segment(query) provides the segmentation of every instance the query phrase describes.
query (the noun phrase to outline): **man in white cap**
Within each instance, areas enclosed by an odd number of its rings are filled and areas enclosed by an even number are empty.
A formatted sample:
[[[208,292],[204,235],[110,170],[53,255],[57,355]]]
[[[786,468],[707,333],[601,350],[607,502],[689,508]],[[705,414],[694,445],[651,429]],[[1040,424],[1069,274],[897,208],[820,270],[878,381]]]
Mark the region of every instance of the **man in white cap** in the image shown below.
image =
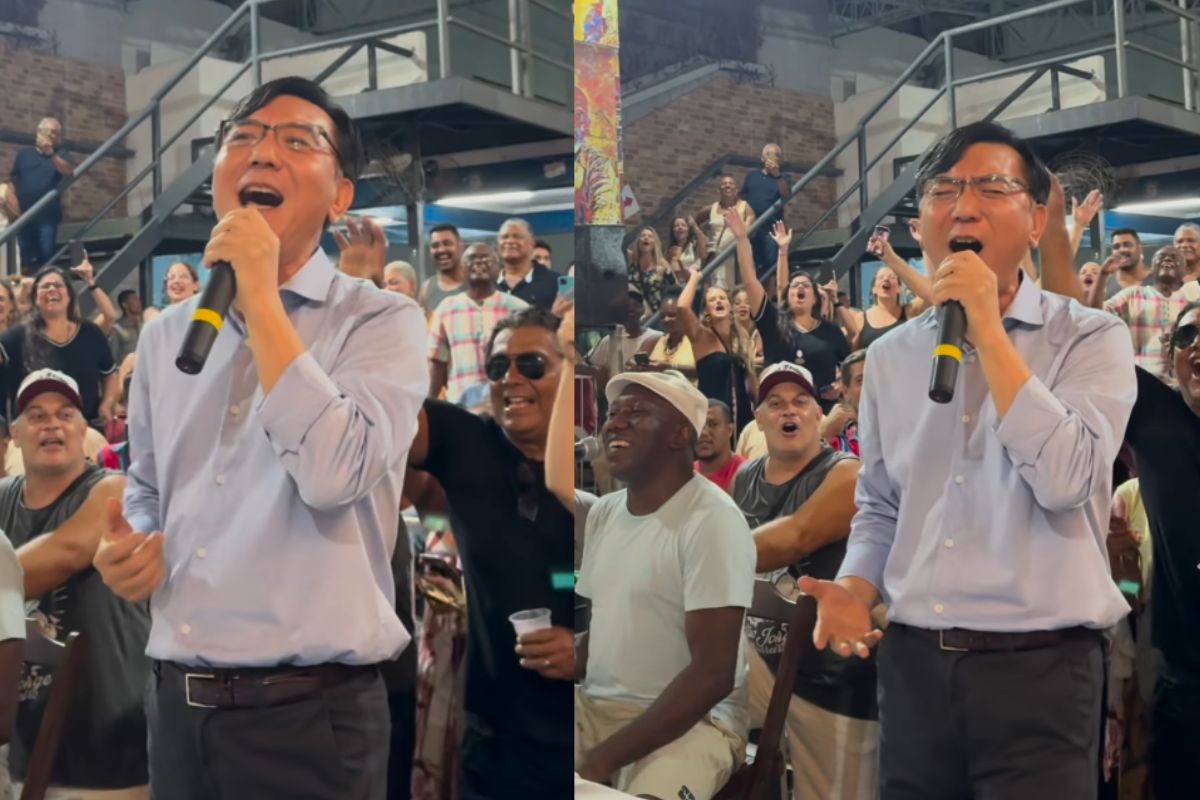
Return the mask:
[[[605,496],[591,509],[577,593],[591,601],[591,631],[582,638],[576,662],[584,671],[575,696],[576,770],[585,779],[610,783],[630,795],[706,800],[719,791],[743,758],[748,722],[742,626],[753,592],[755,549],[746,521],[729,496],[691,468],[695,444],[707,417],[708,400],[679,371],[623,373],[614,377],[605,389],[610,411],[601,435],[612,473],[629,488]]]
[[[24,456],[25,474],[0,480],[0,526],[12,540],[23,572],[24,597],[37,604],[33,616],[49,636],[62,642],[70,631],[80,631],[87,644],[80,680],[52,774],[53,797],[99,792],[116,800],[133,800],[148,797],[147,731],[143,702],[151,664],[144,654],[149,632],[149,615],[145,606],[120,599],[107,588],[91,563],[107,525],[107,503],[124,492],[125,478],[86,461],[84,439],[87,428],[79,386],[69,375],[49,368],[31,372],[18,387],[13,434]],[[22,713],[12,745],[11,764],[14,779],[23,780],[53,677],[38,667],[27,667],[21,679]]]

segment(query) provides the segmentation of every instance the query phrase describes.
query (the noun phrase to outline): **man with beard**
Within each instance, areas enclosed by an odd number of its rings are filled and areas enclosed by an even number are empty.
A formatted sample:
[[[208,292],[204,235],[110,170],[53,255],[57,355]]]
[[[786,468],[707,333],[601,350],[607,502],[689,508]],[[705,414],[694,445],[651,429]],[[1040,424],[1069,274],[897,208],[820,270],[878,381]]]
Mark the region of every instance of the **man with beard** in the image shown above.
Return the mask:
[[[151,621],[144,605],[127,602],[109,592],[91,563],[106,527],[108,499],[119,499],[126,483],[123,476],[99,468],[85,460],[84,435],[87,427],[76,382],[66,374],[46,369],[30,373],[19,389],[13,431],[24,456],[25,474],[0,481],[0,526],[13,541],[24,573],[25,596],[38,607],[34,615],[50,637],[62,642],[70,631],[79,631],[87,640],[81,680],[52,777],[55,793],[111,791],[128,800],[147,797],[146,722],[143,701],[150,665],[144,654]],[[45,710],[51,677],[37,666],[27,668],[22,681],[22,712],[12,752],[14,779],[23,780]]]
[[[464,269],[464,247],[457,227],[450,224],[441,224],[430,229],[430,251],[437,273],[429,278],[422,284],[418,298],[418,303],[425,311],[427,315],[431,315],[441,302],[451,296],[463,293],[467,288]]]
[[[497,323],[528,306],[523,300],[497,290],[499,266],[495,253],[487,244],[475,244],[468,248],[464,257],[467,267],[467,292],[447,297],[435,308],[431,318],[428,349],[431,378],[429,392],[430,398],[438,398],[444,387],[447,401],[454,403],[465,402],[469,407],[482,399],[487,377],[485,370],[485,348]],[[469,391],[472,395],[464,401],[464,397]]]
[[[516,800],[567,797],[570,790],[571,691],[575,668],[572,592],[556,587],[556,576],[571,576],[574,561],[572,513],[547,489],[544,470],[548,431],[562,372],[567,363],[556,335],[559,319],[539,309],[528,308],[499,322],[485,346],[490,415],[477,416],[448,403],[427,400],[420,414],[420,427],[408,459],[411,468],[431,473],[445,490],[466,584],[468,629],[465,706],[466,730],[462,746],[460,800]],[[526,609],[549,609],[549,627],[516,637],[509,616]]]
[[[1103,303],[1104,310],[1116,315],[1128,326],[1134,349],[1135,363],[1160,378],[1166,378],[1170,373],[1163,337],[1189,300],[1182,288],[1183,260],[1177,248],[1168,246],[1161,249],[1154,256],[1150,276],[1150,285],[1139,284],[1125,288]],[[1086,298],[1087,305],[1099,308],[1101,286],[1098,280],[1091,288]]]
[[[730,497],[692,469],[692,454],[707,414],[707,399],[677,371],[658,373],[633,372],[615,376],[606,389],[610,412],[601,434],[612,474],[629,487],[605,496],[591,509],[577,594],[591,601],[591,627],[579,645],[580,685],[575,694],[576,770],[583,779],[612,783],[620,791],[648,798],[710,800],[742,761],[748,727],[742,625],[753,595],[754,549],[747,524]]]
[[[728,405],[719,400],[709,399],[705,424],[699,435],[696,447],[696,461],[694,465],[696,472],[708,478],[725,492],[729,492],[735,476],[746,459],[732,451],[732,442],[735,429],[735,425],[731,410]]]
[[[1029,145],[995,123],[977,123],[950,132],[927,153],[917,173],[921,243],[934,265],[934,305],[958,301],[965,311],[967,345],[951,403],[928,402],[929,356],[938,344],[937,314],[925,313],[875,344],[860,403],[861,470],[856,495],[858,510],[837,582],[801,578],[801,588],[819,601],[816,646],[865,658],[879,641],[880,783],[882,799],[948,797],[1094,797],[1098,788],[1103,670],[1103,633],[1130,610],[1110,575],[1105,546],[1112,470],[1136,393],[1131,340],[1117,319],[1037,288],[1021,269],[1022,258],[1038,243],[1047,219],[1050,176]],[[882,594],[891,622],[885,635],[874,626],[869,611]]]
[[[424,316],[413,300],[335,271],[320,243],[323,232],[349,209],[362,163],[362,143],[350,116],[312,81],[290,77],[265,83],[243,99],[219,128],[212,184],[217,223],[205,252],[204,263],[228,262],[236,274],[236,297],[200,374],[184,375],[174,361],[199,302],[193,297],[173,306],[143,330],[130,392],[127,520],[115,500],[94,563],[113,593],[137,603],[149,598],[152,624],[147,652],[155,662],[148,707],[151,794],[174,800],[282,797],[333,800],[382,800],[386,787],[390,719],[379,663],[395,659],[412,638],[396,614],[395,587],[389,564],[396,540],[405,463],[430,379],[419,346],[426,334]]]
[[[1141,285],[1150,274],[1150,268],[1145,264],[1143,250],[1139,234],[1133,228],[1122,228],[1113,231],[1111,237],[1112,255],[1105,263],[1105,276],[1112,276],[1107,279],[1104,298],[1109,299],[1122,289]]]
[[[789,575],[834,579],[845,554],[853,514],[858,461],[825,445],[819,434],[820,404],[809,372],[785,361],[764,370],[760,383],[755,423],[765,432],[768,454],[748,464],[737,474],[732,495],[754,530],[758,570],[777,582]],[[802,655],[787,717],[788,744],[795,777],[795,798],[874,799],[878,731],[874,661],[848,660],[809,648]],[[765,715],[787,633],[786,625],[749,616],[746,631],[754,650],[747,654],[752,715],[760,721]]]
[[[514,218],[505,221],[500,228],[497,240],[500,257],[503,264],[503,279],[499,285],[500,290],[523,300],[530,305],[546,311],[551,311],[557,295],[557,279],[554,272],[533,260],[534,239],[531,227],[525,220]]]

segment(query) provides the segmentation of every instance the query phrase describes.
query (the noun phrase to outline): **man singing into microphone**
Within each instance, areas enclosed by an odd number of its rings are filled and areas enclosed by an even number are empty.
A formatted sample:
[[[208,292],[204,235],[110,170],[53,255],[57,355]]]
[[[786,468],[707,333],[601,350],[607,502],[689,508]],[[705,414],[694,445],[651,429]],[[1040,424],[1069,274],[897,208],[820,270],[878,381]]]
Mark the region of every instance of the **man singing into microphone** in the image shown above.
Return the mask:
[[[926,157],[918,174],[920,235],[932,265],[934,304],[959,301],[967,319],[965,354],[949,404],[927,400],[930,357],[938,341],[937,317],[930,311],[874,345],[860,404],[861,473],[847,552],[837,582],[801,581],[820,606],[815,642],[846,657],[865,656],[877,641],[880,696],[882,799],[1095,797],[1103,675],[1102,631],[1129,611],[1110,576],[1105,549],[1112,468],[1136,394],[1131,343],[1120,322],[1040,289],[1020,271],[1021,257],[1038,241],[1046,222],[1050,176],[1028,145],[997,124],[979,123],[950,132]],[[881,593],[890,607],[887,633],[873,630],[868,610]]]
[[[397,533],[403,472],[427,384],[424,316],[413,301],[335,272],[319,243],[323,229],[349,209],[361,163],[361,144],[350,118],[315,83],[286,77],[253,90],[220,127],[213,179],[213,203],[219,219],[203,257],[206,265],[227,261],[236,274],[236,300],[199,375],[185,375],[174,364],[199,298],[168,308],[141,336],[129,404],[130,467],[123,511],[115,500],[94,563],[113,592],[133,602],[149,598],[152,621],[147,653],[155,662],[149,711],[151,795],[172,800],[272,799],[382,800],[386,789],[389,725],[388,701],[378,664],[395,657],[411,639],[394,612],[394,584],[389,564]]]

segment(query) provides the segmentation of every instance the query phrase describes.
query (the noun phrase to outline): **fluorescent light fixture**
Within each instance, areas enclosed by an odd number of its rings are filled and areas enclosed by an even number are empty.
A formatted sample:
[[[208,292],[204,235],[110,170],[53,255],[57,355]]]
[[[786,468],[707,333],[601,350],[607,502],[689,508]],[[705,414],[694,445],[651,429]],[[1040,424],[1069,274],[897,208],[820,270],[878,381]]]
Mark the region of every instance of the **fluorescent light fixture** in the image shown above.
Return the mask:
[[[1152,214],[1156,212],[1176,211],[1193,208],[1200,209],[1200,197],[1180,198],[1157,200],[1124,204],[1111,210],[1120,213],[1145,214]]]
[[[527,190],[520,190],[506,192],[463,195],[442,198],[436,201],[437,205],[449,207],[472,208],[481,204],[524,203],[534,198],[534,192]]]

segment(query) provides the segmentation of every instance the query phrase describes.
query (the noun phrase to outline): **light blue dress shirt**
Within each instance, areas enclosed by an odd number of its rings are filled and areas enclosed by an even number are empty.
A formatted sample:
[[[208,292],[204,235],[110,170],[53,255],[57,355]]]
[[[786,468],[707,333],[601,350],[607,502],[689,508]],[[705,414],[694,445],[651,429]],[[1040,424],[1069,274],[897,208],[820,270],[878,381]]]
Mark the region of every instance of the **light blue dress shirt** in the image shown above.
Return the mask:
[[[989,631],[1033,631],[1079,626],[1105,629],[1129,611],[1111,577],[1105,544],[1111,497],[1111,472],[1137,393],[1129,333],[1117,318],[1041,290],[1024,279],[1002,321],[1010,339],[1032,373],[1002,420],[998,420],[978,356],[968,348],[960,369],[954,400],[944,406],[927,399],[931,357],[939,333],[932,309],[875,342],[869,351],[859,415],[860,473],[856,494],[857,510],[839,577],[854,575],[881,589],[893,621],[929,629],[962,628]]]
[[[163,532],[168,575],[151,599],[152,626],[147,651],[152,658],[192,665],[229,666],[309,665],[330,662],[369,664],[394,658],[412,638],[396,616],[390,559],[398,529],[403,473],[428,384],[424,315],[412,300],[337,273],[320,249],[280,290],[288,315],[308,349],[288,366],[268,396],[264,397],[242,323],[230,313],[199,376],[184,375],[173,363],[199,298],[169,308],[142,331],[131,389],[128,432],[132,459],[125,496],[125,514],[135,531]]]

